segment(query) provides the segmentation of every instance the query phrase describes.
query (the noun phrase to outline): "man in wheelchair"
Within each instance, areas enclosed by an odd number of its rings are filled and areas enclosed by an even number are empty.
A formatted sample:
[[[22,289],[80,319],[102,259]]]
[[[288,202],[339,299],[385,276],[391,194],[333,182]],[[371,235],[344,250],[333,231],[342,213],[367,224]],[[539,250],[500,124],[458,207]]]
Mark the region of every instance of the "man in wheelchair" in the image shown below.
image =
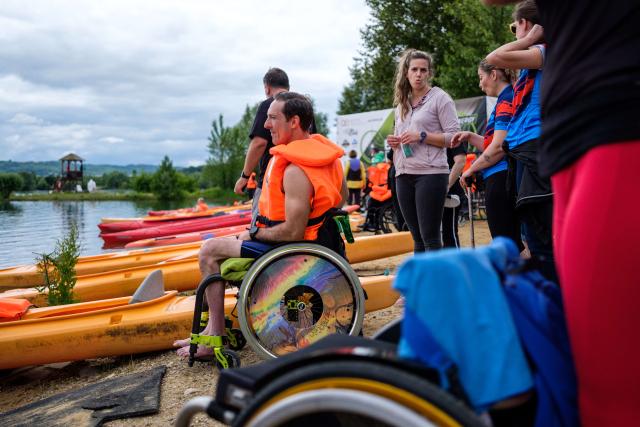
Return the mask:
[[[265,179],[259,201],[259,213],[255,227],[239,235],[237,239],[229,238],[213,238],[204,242],[199,253],[199,266],[203,278],[219,272],[221,263],[229,258],[258,258],[278,244],[283,242],[310,241],[326,246],[344,256],[344,244],[330,215],[331,211],[342,206],[347,198],[347,191],[340,159],[344,153],[341,148],[320,134],[310,135],[309,130],[314,116],[312,104],[307,97],[293,92],[283,92],[276,96],[268,111],[264,127],[270,131],[275,146],[270,151],[273,156],[266,170]],[[218,281],[206,288],[205,296],[209,309],[209,320],[201,335],[223,336],[225,332],[224,311],[225,282]],[[188,357],[190,339],[175,341],[178,356]],[[213,349],[199,345],[195,358],[205,358],[211,356]]]

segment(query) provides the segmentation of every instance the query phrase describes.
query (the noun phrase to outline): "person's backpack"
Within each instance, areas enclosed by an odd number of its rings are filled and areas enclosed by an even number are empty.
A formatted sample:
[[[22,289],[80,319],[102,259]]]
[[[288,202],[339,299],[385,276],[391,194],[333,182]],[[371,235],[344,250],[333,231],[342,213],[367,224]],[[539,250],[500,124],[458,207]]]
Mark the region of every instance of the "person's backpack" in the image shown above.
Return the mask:
[[[361,181],[361,170],[360,168],[362,167],[360,162],[358,159],[351,159],[350,162],[349,167],[346,178],[347,181]],[[357,160],[357,162],[352,161]]]

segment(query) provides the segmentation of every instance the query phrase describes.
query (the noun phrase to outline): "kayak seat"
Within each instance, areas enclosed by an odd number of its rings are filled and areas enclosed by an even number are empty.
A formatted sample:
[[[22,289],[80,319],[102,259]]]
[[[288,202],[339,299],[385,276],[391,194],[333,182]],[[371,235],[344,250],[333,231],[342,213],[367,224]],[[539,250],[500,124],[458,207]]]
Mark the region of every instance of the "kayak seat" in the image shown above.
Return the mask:
[[[137,289],[127,304],[134,304],[152,300],[163,296],[165,291],[162,270],[158,269],[151,272],[143,281]]]

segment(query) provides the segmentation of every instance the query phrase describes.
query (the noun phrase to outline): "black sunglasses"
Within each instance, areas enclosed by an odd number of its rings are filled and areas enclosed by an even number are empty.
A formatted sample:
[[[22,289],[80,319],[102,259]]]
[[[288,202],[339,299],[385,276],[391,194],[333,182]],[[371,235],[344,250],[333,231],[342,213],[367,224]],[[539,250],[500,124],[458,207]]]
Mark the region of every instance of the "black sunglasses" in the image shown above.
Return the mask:
[[[517,26],[515,22],[510,24],[509,23],[509,28],[512,33],[515,34],[516,34]]]

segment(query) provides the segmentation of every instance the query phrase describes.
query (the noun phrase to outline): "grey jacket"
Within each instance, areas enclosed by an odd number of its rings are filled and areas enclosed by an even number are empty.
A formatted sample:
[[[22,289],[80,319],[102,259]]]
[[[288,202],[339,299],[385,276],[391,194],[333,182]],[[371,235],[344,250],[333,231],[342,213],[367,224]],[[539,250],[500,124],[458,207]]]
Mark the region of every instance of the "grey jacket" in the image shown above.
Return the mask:
[[[446,92],[438,87],[432,87],[420,105],[408,112],[404,119],[400,119],[400,108],[396,106],[394,135],[398,136],[406,131],[436,133],[444,133],[445,141],[448,144],[454,134],[461,130],[454,102]],[[403,174],[414,174],[418,175],[431,174],[449,174],[449,169],[446,154],[446,148],[441,148],[424,143],[409,144],[413,152],[413,157],[406,157],[401,146],[394,150],[394,163],[396,170],[396,176]]]

